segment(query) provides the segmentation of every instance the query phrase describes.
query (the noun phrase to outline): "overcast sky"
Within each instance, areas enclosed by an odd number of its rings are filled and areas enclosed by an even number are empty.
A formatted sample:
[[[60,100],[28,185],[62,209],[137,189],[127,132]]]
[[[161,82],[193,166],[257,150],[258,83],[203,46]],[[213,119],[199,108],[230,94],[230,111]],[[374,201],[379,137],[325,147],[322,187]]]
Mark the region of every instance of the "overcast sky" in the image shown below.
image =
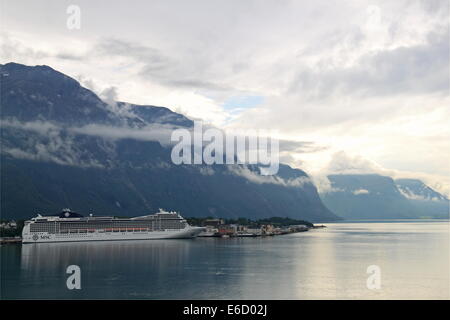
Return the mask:
[[[1,1],[0,64],[13,61],[30,65],[46,64],[77,79],[84,85],[102,96],[139,104],[161,105],[222,127],[229,127],[277,130],[280,138],[297,141],[307,141],[312,148],[293,151],[282,159],[317,175],[338,169],[343,171],[357,167],[362,171],[383,172],[390,175],[422,178],[438,190],[448,193],[450,176],[449,39],[449,2],[445,0],[401,1],[245,1],[180,1]],[[81,29],[67,29],[67,7],[75,3],[81,10]]]

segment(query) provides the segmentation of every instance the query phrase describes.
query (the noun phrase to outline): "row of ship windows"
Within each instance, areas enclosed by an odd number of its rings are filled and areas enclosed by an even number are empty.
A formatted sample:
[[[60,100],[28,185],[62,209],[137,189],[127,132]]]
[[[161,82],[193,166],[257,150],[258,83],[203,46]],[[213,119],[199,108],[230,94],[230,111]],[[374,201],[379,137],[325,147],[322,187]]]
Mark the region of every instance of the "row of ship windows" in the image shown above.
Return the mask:
[[[147,224],[174,223],[180,223],[185,221],[182,219],[150,219],[146,220],[138,220],[132,221],[134,220],[120,221],[115,220],[99,221],[67,221],[63,222],[57,221],[52,222],[48,221],[38,221],[33,224],[59,224],[61,223],[65,225],[78,225],[82,224],[83,225],[87,224],[92,225],[97,225],[106,224],[110,225],[123,224],[131,224],[135,223],[140,224]]]
[[[110,225],[112,224],[98,225],[88,225],[84,224],[76,225],[64,225],[60,226],[60,229],[70,229],[91,228],[95,229],[116,228],[145,228],[158,227],[179,226],[183,226],[186,224],[182,223],[165,223],[161,224],[141,224],[137,225],[123,224],[118,224]],[[53,226],[49,226],[50,228]]]
[[[146,228],[118,228],[116,229],[101,229],[97,230],[93,229],[78,229],[64,230],[60,230],[59,234],[76,233],[93,233],[96,231],[100,233],[108,233],[115,232],[113,233],[124,232],[144,232],[153,231],[164,230],[164,229],[155,228],[157,229]],[[41,232],[56,233],[55,230],[31,230],[31,232]],[[181,229],[179,228],[171,228],[174,229]],[[168,229],[172,229],[170,228],[165,228]]]
[[[112,229],[110,230],[119,229],[133,230],[136,229],[181,229],[185,227],[185,223],[166,223],[162,225],[150,226],[144,225],[146,226],[135,226],[137,225],[129,226],[125,226],[121,225],[113,226],[109,225],[101,226],[88,226],[84,225],[74,226],[61,226],[59,229],[60,231],[83,230],[97,230],[101,229],[105,230]],[[30,225],[30,232],[54,232],[58,229],[54,225]]]
[[[109,229],[103,230],[97,230],[100,233],[107,233],[116,232],[114,233],[121,232],[142,232],[153,231],[150,229],[133,229],[129,228],[131,229],[113,229],[107,230]],[[96,230],[91,229],[89,230],[68,230],[70,231],[64,230],[60,231],[60,233],[94,233]]]
[[[152,231],[151,229],[139,230],[122,230],[118,229],[120,230],[98,230],[99,233],[110,233],[129,232],[134,232],[132,233],[139,232],[145,232]],[[69,231],[61,231],[57,234],[82,234],[93,233],[96,231],[94,230],[71,230]],[[43,232],[54,233],[56,232],[40,231],[32,231],[35,232]]]

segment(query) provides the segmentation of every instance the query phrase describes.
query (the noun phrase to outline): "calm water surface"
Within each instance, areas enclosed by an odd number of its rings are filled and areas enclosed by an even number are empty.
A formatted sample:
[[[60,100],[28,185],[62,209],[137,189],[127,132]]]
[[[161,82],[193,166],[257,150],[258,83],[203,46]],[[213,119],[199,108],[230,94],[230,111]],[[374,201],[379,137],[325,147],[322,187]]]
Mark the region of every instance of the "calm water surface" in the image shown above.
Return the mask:
[[[199,238],[191,240],[166,240],[12,245],[1,246],[1,298],[6,299],[54,298],[61,299],[268,299],[450,299],[449,254],[449,221],[416,221],[327,223],[328,228],[288,235],[263,238],[233,238],[229,239]],[[66,268],[70,265],[78,265],[81,269],[81,290],[68,290],[66,286]],[[381,271],[381,289],[369,290],[366,285],[368,276],[366,268],[371,265],[378,265]]]

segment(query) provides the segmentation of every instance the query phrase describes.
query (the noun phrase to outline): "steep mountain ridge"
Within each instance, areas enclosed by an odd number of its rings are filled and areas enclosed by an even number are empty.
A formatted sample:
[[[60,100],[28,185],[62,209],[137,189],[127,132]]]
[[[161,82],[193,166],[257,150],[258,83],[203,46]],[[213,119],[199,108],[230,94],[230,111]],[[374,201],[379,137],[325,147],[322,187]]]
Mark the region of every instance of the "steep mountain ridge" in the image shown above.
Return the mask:
[[[398,219],[421,218],[448,218],[449,201],[445,197],[428,187],[419,180],[413,179],[399,179],[395,180],[390,177],[383,176],[376,174],[335,174],[328,176],[332,189],[328,192],[322,194],[321,197],[326,206],[338,215],[347,219]]]
[[[0,65],[1,87],[1,218],[28,218],[36,214],[57,212],[65,206],[79,212],[131,216],[145,214],[161,208],[180,211],[185,216],[201,216],[262,218],[274,216],[297,218],[313,221],[337,220],[336,216],[323,205],[315,187],[304,171],[280,165],[280,175],[275,177],[260,177],[257,166],[231,165],[174,165],[170,157],[171,148],[160,141],[161,136],[167,136],[175,127],[189,128],[193,124],[191,120],[164,107],[142,106],[121,102],[104,102],[94,93],[83,87],[75,80],[47,66],[31,67],[13,63]]]

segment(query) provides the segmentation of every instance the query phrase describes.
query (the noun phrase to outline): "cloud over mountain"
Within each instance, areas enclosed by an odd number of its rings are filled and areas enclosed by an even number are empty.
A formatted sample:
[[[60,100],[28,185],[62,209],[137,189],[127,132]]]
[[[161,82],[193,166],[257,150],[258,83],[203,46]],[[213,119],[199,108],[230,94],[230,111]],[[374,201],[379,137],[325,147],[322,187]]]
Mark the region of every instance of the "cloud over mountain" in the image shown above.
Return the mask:
[[[201,118],[216,126],[225,127],[278,130],[280,140],[310,142],[316,147],[284,152],[281,156],[292,164],[306,166],[313,171],[322,171],[335,152],[343,150],[349,154],[356,153],[390,170],[408,172],[427,177],[435,185],[450,178],[449,155],[442,151],[450,148],[448,77],[449,60],[448,7],[446,1],[349,1],[334,3],[325,0],[312,2],[298,1],[228,1],[219,3],[202,0],[189,3],[182,1],[135,1],[133,7],[122,3],[109,3],[106,14],[104,5],[85,1],[78,1],[82,14],[81,29],[76,31],[66,29],[66,3],[41,2],[31,3],[17,0],[4,7],[5,32],[0,35],[0,62],[16,61],[31,65],[50,65],[85,83],[94,84],[96,93],[104,99],[111,94],[114,101],[129,101],[135,104],[164,105],[193,119]],[[253,96],[258,103],[232,107],[227,102]]]

